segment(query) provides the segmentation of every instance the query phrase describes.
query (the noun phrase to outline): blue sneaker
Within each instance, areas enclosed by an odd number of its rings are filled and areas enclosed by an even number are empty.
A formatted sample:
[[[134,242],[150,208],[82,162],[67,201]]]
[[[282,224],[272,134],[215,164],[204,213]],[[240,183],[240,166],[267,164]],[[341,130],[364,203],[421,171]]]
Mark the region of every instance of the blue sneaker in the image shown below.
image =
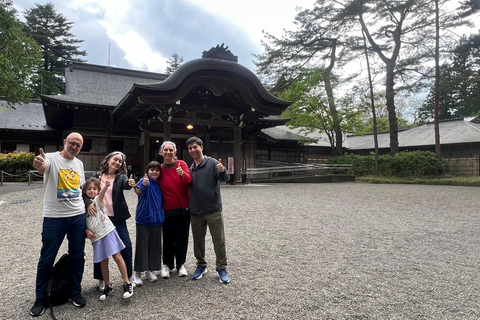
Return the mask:
[[[192,278],[196,280],[202,278],[203,275],[208,271],[206,267],[201,266],[197,266],[196,270],[195,271],[192,275]]]
[[[227,271],[224,269],[217,269],[218,274],[220,283],[224,283],[225,284],[229,283],[230,281]]]

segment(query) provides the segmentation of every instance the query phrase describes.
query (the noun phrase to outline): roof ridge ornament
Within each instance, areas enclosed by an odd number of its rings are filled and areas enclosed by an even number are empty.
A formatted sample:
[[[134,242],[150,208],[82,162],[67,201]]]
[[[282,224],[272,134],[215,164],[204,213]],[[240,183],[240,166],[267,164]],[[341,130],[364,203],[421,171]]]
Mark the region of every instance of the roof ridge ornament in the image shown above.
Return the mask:
[[[229,49],[228,51],[228,46],[224,47],[224,43],[222,43],[221,46],[219,45],[216,46],[207,51],[203,51],[202,56],[202,58],[209,58],[226,60],[236,62],[238,62],[238,56],[235,56]]]

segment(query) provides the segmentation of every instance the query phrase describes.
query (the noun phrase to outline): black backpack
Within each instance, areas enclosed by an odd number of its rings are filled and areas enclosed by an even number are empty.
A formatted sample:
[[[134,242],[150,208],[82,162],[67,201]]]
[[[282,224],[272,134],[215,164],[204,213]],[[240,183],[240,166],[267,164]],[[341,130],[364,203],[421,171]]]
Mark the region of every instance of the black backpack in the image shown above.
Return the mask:
[[[73,280],[69,255],[68,253],[65,253],[55,264],[48,280],[46,288],[46,293],[50,310],[50,315],[52,319],[56,319],[53,312],[53,306],[57,306],[65,303],[69,298],[71,289],[73,285]]]

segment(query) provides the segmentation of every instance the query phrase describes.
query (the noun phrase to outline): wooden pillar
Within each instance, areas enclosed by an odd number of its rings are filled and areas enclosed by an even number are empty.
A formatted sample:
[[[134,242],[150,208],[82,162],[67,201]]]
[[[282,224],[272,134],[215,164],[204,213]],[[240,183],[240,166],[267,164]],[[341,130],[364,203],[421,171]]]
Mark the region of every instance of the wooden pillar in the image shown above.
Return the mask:
[[[241,135],[242,131],[241,127],[236,127],[232,130],[234,130],[234,181],[236,182],[241,180],[242,155],[242,146]]]
[[[171,141],[171,122],[165,121],[164,124],[164,141]]]
[[[203,140],[204,146],[204,150],[207,150],[205,151],[209,153],[207,154],[211,154],[210,145],[210,133],[205,133],[205,136]]]
[[[144,140],[143,159],[143,172],[144,172],[147,165],[150,161],[150,132],[149,130],[145,130],[144,133]]]

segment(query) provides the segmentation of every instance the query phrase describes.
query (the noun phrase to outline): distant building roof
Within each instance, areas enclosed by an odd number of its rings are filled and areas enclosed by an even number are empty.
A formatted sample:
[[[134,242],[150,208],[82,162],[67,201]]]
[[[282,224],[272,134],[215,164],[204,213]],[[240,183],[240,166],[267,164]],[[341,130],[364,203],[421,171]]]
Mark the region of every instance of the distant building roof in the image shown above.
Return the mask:
[[[301,132],[300,128],[295,128],[291,129],[284,125],[274,127],[262,129],[262,133],[268,136],[272,139],[277,140],[294,140],[298,141],[303,140],[311,140],[312,142],[308,143],[307,146],[327,147],[331,148],[328,138],[325,133],[321,133],[317,132],[313,133],[307,133]]]
[[[56,131],[55,129],[47,125],[41,102],[39,100],[26,104],[16,104],[14,109],[7,106],[7,102],[3,100],[0,100],[0,131],[10,130],[14,131]]]
[[[480,142],[480,119],[473,117],[461,119],[443,120],[439,122],[440,140],[441,145]],[[428,146],[435,145],[434,123],[428,123],[414,128],[398,132],[399,147]],[[346,140],[345,147],[350,150],[373,149],[374,145],[373,134],[361,136],[348,136]],[[390,143],[389,132],[377,134],[379,148],[390,148]]]
[[[44,95],[51,100],[56,100],[64,102],[73,102],[82,104],[92,105],[109,106],[114,107],[121,101],[130,90],[135,83],[140,84],[149,84],[161,82],[166,79],[169,75],[142,71],[132,70],[74,62],[71,61],[65,72],[65,78],[66,86],[64,95]]]

